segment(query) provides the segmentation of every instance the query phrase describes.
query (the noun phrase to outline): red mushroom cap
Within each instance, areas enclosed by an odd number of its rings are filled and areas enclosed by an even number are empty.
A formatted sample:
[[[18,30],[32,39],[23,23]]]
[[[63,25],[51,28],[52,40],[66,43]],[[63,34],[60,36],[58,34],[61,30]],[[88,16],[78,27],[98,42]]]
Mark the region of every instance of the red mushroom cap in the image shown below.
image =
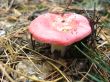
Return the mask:
[[[47,14],[43,14],[39,16],[31,22],[31,23],[29,27],[29,31],[37,41],[39,41],[45,43],[55,44],[56,45],[67,46],[71,44],[81,40],[83,39],[91,33],[91,28],[87,19],[87,18],[81,15],[74,13],[66,13],[62,16],[58,14],[46,13]]]

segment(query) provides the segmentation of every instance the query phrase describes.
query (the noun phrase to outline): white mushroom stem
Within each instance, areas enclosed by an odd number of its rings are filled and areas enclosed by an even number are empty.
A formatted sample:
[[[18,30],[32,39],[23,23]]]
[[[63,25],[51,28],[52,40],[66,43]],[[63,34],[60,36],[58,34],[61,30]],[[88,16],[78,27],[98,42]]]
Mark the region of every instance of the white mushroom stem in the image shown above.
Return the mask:
[[[56,51],[60,51],[61,56],[63,57],[66,51],[66,46],[61,46],[52,44],[51,47],[51,53],[54,54],[55,49]]]

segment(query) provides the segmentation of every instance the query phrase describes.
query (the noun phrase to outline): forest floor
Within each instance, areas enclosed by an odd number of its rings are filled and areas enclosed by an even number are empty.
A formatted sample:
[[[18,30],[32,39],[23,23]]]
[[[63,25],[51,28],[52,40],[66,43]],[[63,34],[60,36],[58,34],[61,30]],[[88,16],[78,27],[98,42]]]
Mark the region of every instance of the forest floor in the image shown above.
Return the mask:
[[[110,5],[109,7],[110,2],[106,0],[105,1],[101,0],[97,0],[94,2],[86,2],[89,0],[75,0],[66,12],[75,12],[86,16],[91,20],[91,24],[95,25],[94,26],[94,30],[93,33],[87,41],[89,41],[87,43],[83,43],[83,41],[74,44],[70,46],[70,48],[66,53],[64,57],[60,57],[57,59],[53,59],[50,50],[50,44],[40,43],[36,41],[35,42],[35,43],[36,44],[32,45],[32,41],[30,33],[28,31],[28,27],[32,20],[37,16],[44,13],[48,12],[48,7],[43,4],[38,2],[34,0],[1,0],[0,3],[0,78],[1,82],[109,82],[110,80]],[[89,42],[94,42],[90,44],[92,45],[88,45]],[[33,46],[36,48],[34,49],[33,50]],[[97,21],[97,18],[101,18],[99,19]]]

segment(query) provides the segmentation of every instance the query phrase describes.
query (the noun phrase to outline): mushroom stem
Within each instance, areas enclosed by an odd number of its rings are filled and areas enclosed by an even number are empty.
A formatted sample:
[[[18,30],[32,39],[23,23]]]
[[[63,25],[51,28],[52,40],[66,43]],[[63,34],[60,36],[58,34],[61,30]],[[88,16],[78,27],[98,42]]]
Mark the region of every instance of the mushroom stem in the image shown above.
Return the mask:
[[[61,57],[63,57],[65,53],[66,49],[66,46],[54,45],[53,43],[51,46],[51,53],[54,54],[58,52],[59,54],[60,52]]]

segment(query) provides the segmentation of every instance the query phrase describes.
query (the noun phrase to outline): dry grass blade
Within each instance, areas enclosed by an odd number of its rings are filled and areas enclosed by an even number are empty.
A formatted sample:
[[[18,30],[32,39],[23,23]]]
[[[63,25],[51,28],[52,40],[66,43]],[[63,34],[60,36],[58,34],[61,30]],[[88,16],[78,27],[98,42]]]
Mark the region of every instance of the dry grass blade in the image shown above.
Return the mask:
[[[51,65],[63,76],[67,82],[71,82],[69,80],[65,75],[59,68],[49,61],[46,61]]]
[[[88,71],[83,77],[80,81],[80,82],[84,82],[84,80],[91,70],[91,69],[93,66],[93,64],[92,64],[89,69]]]
[[[23,51],[22,47],[20,47],[20,45],[18,45],[18,44],[13,42],[13,41],[9,40],[11,42],[17,46],[18,49],[24,53],[29,60],[41,74],[42,73],[40,69],[36,67],[33,61],[31,60],[31,58]],[[10,50],[11,51],[11,55],[13,52]],[[11,48],[10,48],[11,49]],[[15,58],[15,57],[14,57]]]
[[[60,77],[56,79],[55,78],[54,82],[58,82],[60,80],[64,78],[62,77]]]
[[[2,63],[0,61],[0,69],[4,74],[11,82],[15,82],[6,71],[5,68],[4,68]]]
[[[101,33],[106,39],[109,44],[110,44],[110,41],[107,37],[103,31],[101,31]]]
[[[11,0],[9,7],[8,6],[7,10],[8,12],[11,8],[15,0]]]
[[[37,67],[36,66],[29,56],[22,50],[21,49],[19,46],[18,47],[26,56],[29,60],[35,67],[40,73],[44,73]]]
[[[19,72],[18,72],[11,68],[6,65],[3,64],[3,66],[11,71],[16,73],[29,79],[33,80],[35,82],[56,82],[56,80],[54,81],[55,80],[52,81],[40,80],[34,78],[23,74]],[[14,82],[16,81],[11,81]]]
[[[52,61],[65,67],[67,66],[64,65],[60,62],[55,60],[43,55],[44,54],[40,54],[40,53],[33,50],[29,48],[25,48],[31,51],[32,52],[37,53],[34,55],[39,55],[46,60]]]

